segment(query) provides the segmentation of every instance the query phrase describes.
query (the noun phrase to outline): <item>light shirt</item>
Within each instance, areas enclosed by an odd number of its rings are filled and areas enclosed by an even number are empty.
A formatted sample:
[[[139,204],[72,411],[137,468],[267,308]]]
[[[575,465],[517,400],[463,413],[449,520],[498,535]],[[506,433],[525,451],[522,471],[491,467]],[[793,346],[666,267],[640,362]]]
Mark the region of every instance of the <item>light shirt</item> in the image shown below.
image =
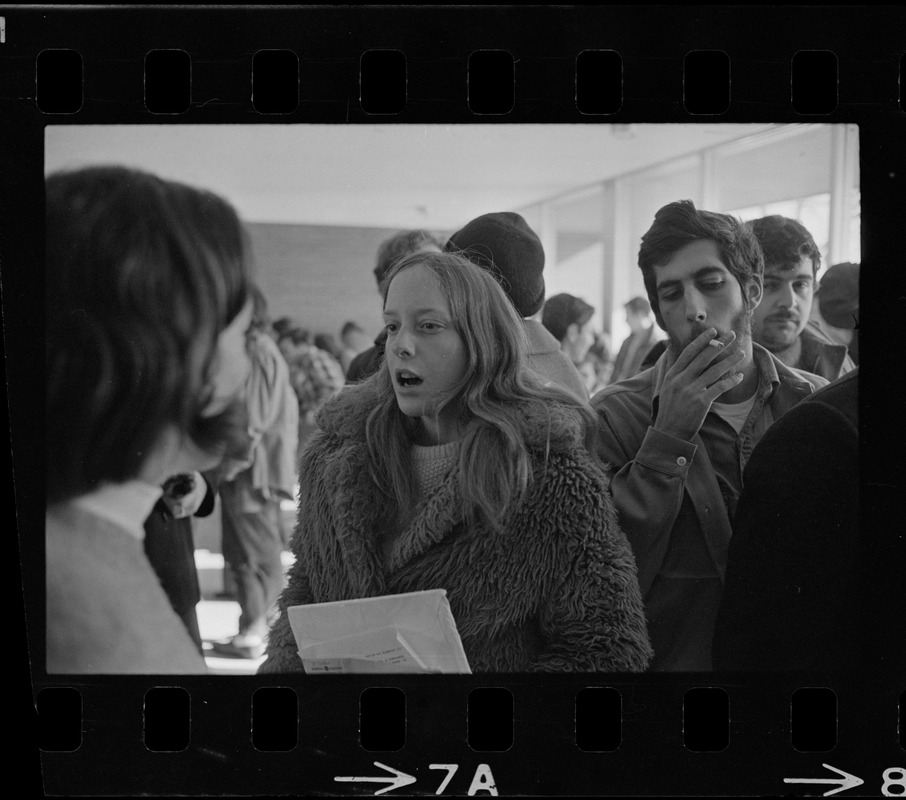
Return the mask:
[[[711,410],[725,421],[736,431],[737,435],[741,433],[744,425],[755,403],[756,397],[755,393],[748,399],[739,403],[721,403],[716,401],[712,403]]]
[[[163,492],[161,488],[138,480],[133,480],[118,484],[106,483],[96,490],[71,500],[72,505],[104,519],[127,531],[139,541],[144,541],[144,523]]]

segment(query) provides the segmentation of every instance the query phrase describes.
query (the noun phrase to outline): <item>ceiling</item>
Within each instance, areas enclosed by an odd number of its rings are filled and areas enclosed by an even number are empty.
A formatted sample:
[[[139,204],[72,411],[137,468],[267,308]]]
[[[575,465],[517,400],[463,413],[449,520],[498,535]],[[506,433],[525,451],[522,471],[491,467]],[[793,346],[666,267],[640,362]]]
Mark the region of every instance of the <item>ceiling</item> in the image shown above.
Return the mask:
[[[47,126],[45,141],[45,171],[96,163],[122,163],[216,191],[229,199],[246,221],[390,228],[425,228],[438,231],[452,230],[481,213],[515,209],[709,147],[749,136],[777,126],[732,124],[532,125],[164,125],[138,126]]]

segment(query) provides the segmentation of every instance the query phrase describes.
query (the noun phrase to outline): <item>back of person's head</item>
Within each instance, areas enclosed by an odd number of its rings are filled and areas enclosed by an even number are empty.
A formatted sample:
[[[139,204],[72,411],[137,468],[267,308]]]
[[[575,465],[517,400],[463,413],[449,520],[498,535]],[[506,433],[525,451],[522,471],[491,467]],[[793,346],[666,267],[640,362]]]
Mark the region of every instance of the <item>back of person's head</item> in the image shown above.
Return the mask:
[[[425,230],[402,231],[384,240],[379,246],[376,259],[376,264],[373,271],[377,282],[379,286],[394,264],[410,255],[422,252],[440,252],[443,248],[443,243],[433,234]]]
[[[285,316],[279,318],[273,322],[271,327],[278,341],[285,333],[287,333],[292,330],[297,324],[292,318]]]
[[[764,258],[765,266],[783,269],[793,269],[798,267],[802,258],[808,258],[812,265],[813,277],[817,274],[821,261],[820,252],[812,236],[806,228],[796,220],[779,215],[771,215],[751,221],[751,227],[761,246]]]
[[[545,285],[542,273],[545,261],[543,246],[538,236],[528,225],[522,216],[514,212],[494,212],[477,217],[451,236],[444,248],[449,252],[458,252],[486,269],[496,272],[503,288],[521,317],[530,317],[537,313],[545,300]]]
[[[860,295],[859,289],[860,265],[852,262],[843,262],[829,267],[821,277],[816,295],[821,315],[828,324],[836,328],[852,329],[856,327],[858,322]]]
[[[313,344],[313,339],[309,330],[296,326],[284,333],[280,340],[286,340],[296,346],[304,344],[309,345]]]
[[[247,305],[250,293],[248,244],[237,214],[226,201],[210,193],[122,167],[95,167],[50,175],[46,182],[46,240],[47,490],[49,503],[88,493],[104,482],[121,482],[138,477],[147,459],[165,432],[173,431],[206,454],[217,454],[236,431],[235,406],[213,412],[218,337]]]
[[[542,324],[560,343],[565,339],[570,326],[574,324],[580,328],[590,320],[594,313],[594,307],[579,298],[567,293],[561,293],[551,297],[545,302],[542,314]]]
[[[698,209],[687,199],[666,204],[656,213],[654,221],[646,233],[642,236],[638,259],[649,301],[656,318],[663,328],[656,288],[655,267],[666,265],[678,250],[695,241],[708,240],[714,243],[724,264],[738,282],[745,298],[748,281],[763,277],[764,259],[760,244],[748,224],[730,215]]]
[[[338,358],[340,351],[335,339],[331,334],[320,332],[314,335],[313,340],[314,346]]]
[[[646,298],[640,296],[636,296],[627,301],[624,306],[627,311],[628,312],[637,316],[646,317],[651,314],[651,306],[649,302]]]

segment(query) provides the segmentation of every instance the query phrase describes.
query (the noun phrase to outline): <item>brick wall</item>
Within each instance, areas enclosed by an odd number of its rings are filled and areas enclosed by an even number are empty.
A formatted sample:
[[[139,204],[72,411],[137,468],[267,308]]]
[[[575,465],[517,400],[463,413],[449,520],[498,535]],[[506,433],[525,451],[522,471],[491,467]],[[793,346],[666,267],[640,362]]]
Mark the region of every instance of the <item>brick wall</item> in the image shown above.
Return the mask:
[[[256,267],[257,280],[268,301],[271,318],[290,316],[314,333],[321,332],[330,333],[338,338],[341,327],[348,320],[357,321],[369,335],[376,335],[382,324],[380,299],[372,272],[378,247],[383,240],[398,231],[385,229],[254,223],[248,223]]]

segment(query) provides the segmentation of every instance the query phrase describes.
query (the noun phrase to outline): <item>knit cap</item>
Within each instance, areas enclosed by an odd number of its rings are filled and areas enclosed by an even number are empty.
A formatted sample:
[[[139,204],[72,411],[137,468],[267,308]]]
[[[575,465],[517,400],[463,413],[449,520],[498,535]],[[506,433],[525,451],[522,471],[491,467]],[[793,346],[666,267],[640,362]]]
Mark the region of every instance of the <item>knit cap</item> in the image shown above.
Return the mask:
[[[851,329],[855,328],[859,313],[859,284],[860,264],[845,262],[830,267],[821,278],[817,295],[821,315],[830,325],[838,328]]]
[[[542,324],[557,340],[562,342],[570,325],[575,324],[581,327],[591,318],[594,312],[594,308],[583,300],[567,293],[561,293],[549,298],[545,304],[542,319]]]
[[[464,251],[463,255],[483,267],[492,271],[497,276],[520,316],[529,317],[535,314],[544,303],[545,286],[542,274],[545,257],[541,241],[522,216],[514,212],[495,212],[479,216],[451,236],[444,249],[449,252]]]

